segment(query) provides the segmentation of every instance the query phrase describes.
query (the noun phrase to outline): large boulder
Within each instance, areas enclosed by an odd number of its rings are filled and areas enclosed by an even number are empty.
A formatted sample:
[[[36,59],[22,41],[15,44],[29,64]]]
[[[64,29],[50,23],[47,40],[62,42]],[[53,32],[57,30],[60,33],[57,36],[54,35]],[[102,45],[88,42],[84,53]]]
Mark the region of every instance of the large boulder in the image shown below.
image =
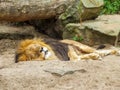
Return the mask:
[[[109,43],[110,44],[115,45],[119,44],[120,36],[120,23],[119,18],[120,20],[120,15],[103,15],[101,16],[100,16],[95,20],[86,21],[79,24],[71,23],[66,26],[66,30],[63,33],[63,38],[66,39],[66,38],[73,39],[75,38],[79,40],[79,41],[81,40],[82,42],[90,45],[101,44]],[[81,38],[83,39],[80,39]]]
[[[69,16],[71,12],[71,14],[72,16],[74,12],[75,12],[77,11],[73,9],[79,9],[83,10],[83,13],[86,8],[90,8],[93,9],[89,11],[89,9],[86,10],[87,12],[91,13],[90,17],[97,13],[99,11],[98,6],[99,8],[102,4],[103,6],[103,0],[92,1],[91,3],[91,0],[33,0],[35,1],[31,0],[12,0],[8,1],[0,1],[0,20],[15,21],[24,21],[34,19],[47,19],[53,17],[55,17],[59,15],[64,12],[68,8],[66,7],[72,6],[73,3],[79,2],[79,3],[75,5],[77,6],[73,5],[76,7],[70,9],[74,11],[70,11]],[[88,15],[90,14],[86,13],[84,14],[87,14],[87,17],[89,17]],[[86,7],[83,9],[81,8]],[[66,19],[68,16],[67,14],[67,16]],[[84,5],[81,5],[82,4]],[[97,9],[94,9],[95,8]]]
[[[13,0],[7,1],[1,0],[0,3],[0,20],[13,21],[24,21],[34,19],[45,19],[49,18],[54,17],[62,13],[67,9],[65,8],[72,4],[75,0]]]

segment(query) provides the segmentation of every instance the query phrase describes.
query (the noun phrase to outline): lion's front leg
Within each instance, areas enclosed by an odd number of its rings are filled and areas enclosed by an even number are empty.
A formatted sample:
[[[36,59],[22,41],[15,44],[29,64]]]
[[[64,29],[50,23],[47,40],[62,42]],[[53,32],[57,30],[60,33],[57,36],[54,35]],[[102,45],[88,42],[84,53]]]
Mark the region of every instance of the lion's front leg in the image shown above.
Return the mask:
[[[120,55],[120,51],[116,49],[112,49],[114,50],[110,49],[108,50],[96,50],[95,53],[97,53],[101,56],[103,57],[109,55]]]

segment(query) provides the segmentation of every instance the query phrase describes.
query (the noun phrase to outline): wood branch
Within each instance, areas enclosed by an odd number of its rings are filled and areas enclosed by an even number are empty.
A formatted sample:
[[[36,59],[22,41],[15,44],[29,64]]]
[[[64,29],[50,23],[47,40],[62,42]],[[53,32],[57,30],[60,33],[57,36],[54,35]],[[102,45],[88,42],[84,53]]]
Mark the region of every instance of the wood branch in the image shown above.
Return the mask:
[[[13,21],[24,21],[34,19],[46,19],[52,17],[54,17],[60,14],[65,11],[66,8],[76,0],[0,0],[0,20]]]

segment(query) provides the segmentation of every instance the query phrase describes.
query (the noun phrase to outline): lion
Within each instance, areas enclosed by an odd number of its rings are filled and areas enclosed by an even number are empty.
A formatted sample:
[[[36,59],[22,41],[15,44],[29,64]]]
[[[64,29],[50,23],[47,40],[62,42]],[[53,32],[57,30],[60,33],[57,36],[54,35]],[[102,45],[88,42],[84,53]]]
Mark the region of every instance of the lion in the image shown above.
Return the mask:
[[[46,39],[27,39],[25,40],[24,40],[20,42],[16,51],[16,62],[23,61],[29,61],[38,60],[42,61],[47,60],[62,60],[67,61],[72,60],[70,61],[87,60],[91,60],[89,59],[95,60],[99,60],[103,58],[104,56],[109,55],[116,54],[116,55],[120,54],[120,51],[116,50],[118,49],[98,50],[92,47],[88,46],[76,41],[72,40],[64,39],[66,40],[62,40]]]

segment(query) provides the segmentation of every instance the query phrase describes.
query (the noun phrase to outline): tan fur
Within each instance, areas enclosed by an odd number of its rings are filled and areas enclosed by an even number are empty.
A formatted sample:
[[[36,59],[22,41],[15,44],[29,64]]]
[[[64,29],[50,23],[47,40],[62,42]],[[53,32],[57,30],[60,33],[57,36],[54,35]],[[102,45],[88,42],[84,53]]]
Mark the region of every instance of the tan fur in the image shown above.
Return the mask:
[[[27,40],[21,41],[16,52],[16,56],[17,62],[22,61],[37,60],[60,60],[56,54],[55,50],[53,50],[49,44],[45,43],[45,41],[40,39],[30,39],[32,40]],[[68,50],[68,52],[66,52],[70,60],[82,60],[82,59],[86,60],[91,59],[96,60],[100,59],[105,56],[111,54],[118,54],[117,50],[113,49],[115,50],[107,50],[107,53],[106,51],[98,50],[95,49],[86,45],[80,43],[72,40],[62,40],[58,42],[67,44]],[[40,50],[45,49],[42,51]],[[45,54],[48,53],[50,54]]]

